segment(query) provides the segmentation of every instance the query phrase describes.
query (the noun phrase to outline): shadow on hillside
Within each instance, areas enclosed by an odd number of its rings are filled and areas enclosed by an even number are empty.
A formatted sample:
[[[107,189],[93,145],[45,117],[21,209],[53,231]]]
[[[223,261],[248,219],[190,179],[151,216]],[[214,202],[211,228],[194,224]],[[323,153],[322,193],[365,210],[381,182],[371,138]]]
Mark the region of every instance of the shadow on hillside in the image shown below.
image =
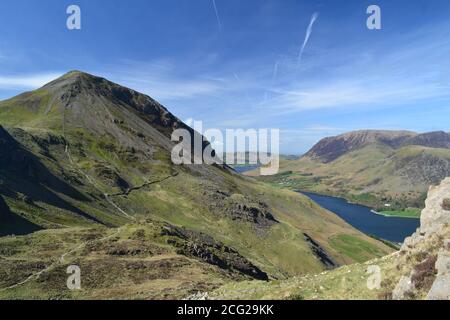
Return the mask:
[[[24,235],[32,233],[41,230],[42,228],[19,216],[10,211],[10,209],[2,197],[0,195],[0,237],[11,235]]]
[[[12,193],[24,195],[30,202],[42,202],[74,213],[95,222],[102,223],[102,222],[76,207],[56,194],[57,192],[71,198],[79,201],[90,202],[90,200],[74,188],[56,176],[47,169],[36,156],[27,150],[8,133],[5,129],[0,126],[0,184],[2,184],[2,189],[5,189]]]

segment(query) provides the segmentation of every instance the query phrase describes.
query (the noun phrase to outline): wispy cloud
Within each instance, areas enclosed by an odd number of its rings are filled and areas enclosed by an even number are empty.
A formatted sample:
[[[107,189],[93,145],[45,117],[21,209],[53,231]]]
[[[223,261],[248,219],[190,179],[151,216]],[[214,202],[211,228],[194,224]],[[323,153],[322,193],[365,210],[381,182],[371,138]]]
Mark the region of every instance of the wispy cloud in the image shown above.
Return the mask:
[[[306,32],[305,38],[301,47],[298,58],[298,66],[300,66],[304,52],[309,40],[312,33],[314,23],[315,23],[319,16],[319,15],[316,11],[312,16]]]
[[[398,104],[403,105],[411,102],[442,97],[448,97],[448,93],[441,90],[434,84],[427,84],[404,81],[393,86],[391,82],[381,83],[376,82],[372,84],[370,80],[364,81],[345,80],[339,83],[329,84],[289,91],[277,91],[278,95],[266,104],[278,110],[281,113],[288,113],[329,108],[350,108],[357,107],[369,109],[374,106],[377,107],[384,107]]]
[[[218,25],[219,30],[223,29],[222,28],[222,24],[221,21],[217,7],[216,2],[215,0],[212,0],[212,2],[215,13]]]
[[[181,67],[167,60],[156,60],[151,62],[131,61],[125,61],[115,66],[113,72],[109,71],[98,71],[98,73],[111,80],[127,86],[141,92],[149,95],[162,102],[192,99],[216,94],[223,89],[223,85],[220,80],[206,77],[199,74],[195,76],[189,76],[180,71]]]
[[[35,89],[40,87],[55,79],[63,74],[63,72],[56,72],[52,73],[29,74],[25,75],[0,75],[0,89],[16,90],[29,89]]]

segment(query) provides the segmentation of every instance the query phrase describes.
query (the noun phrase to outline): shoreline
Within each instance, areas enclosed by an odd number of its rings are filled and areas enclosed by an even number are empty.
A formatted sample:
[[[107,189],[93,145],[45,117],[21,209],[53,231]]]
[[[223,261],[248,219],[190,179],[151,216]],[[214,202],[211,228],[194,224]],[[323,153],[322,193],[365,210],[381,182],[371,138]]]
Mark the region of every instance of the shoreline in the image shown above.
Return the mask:
[[[384,214],[373,209],[369,210],[374,214],[385,217],[390,218],[396,218],[413,219],[420,219],[420,217],[410,217],[406,216],[390,215]]]
[[[381,212],[379,212],[367,205],[355,202],[349,200],[343,196],[337,195],[324,194],[315,192],[305,191],[298,189],[293,189],[293,191],[303,194],[305,193],[303,192],[314,194],[320,196],[331,197],[345,200],[348,204],[356,205],[360,206],[365,207],[370,210],[371,213],[388,218],[395,218],[412,219],[416,219],[420,220],[420,216],[417,217],[409,216],[392,215],[384,214]]]

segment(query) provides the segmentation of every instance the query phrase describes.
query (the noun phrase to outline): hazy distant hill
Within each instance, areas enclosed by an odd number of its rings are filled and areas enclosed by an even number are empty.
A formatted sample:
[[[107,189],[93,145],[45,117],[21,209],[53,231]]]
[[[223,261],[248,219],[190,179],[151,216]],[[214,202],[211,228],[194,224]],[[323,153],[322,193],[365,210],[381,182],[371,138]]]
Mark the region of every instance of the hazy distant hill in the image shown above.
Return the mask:
[[[366,260],[389,252],[390,248],[360,233],[338,218],[301,195],[285,190],[279,190],[239,175],[226,167],[201,165],[174,166],[169,155],[174,144],[169,139],[174,128],[184,128],[193,131],[152,98],[95,76],[73,71],[37,90],[0,102],[0,207],[7,211],[8,219],[15,215],[17,222],[1,232],[23,234],[42,228],[47,229],[27,236],[0,238],[0,297],[34,297],[47,298],[76,297],[113,298],[155,298],[182,297],[193,292],[209,289],[233,280],[279,278],[323,270],[331,265],[316,254],[320,248],[336,265],[354,262],[337,239],[343,235],[365,244],[357,259]],[[82,268],[84,290],[78,294],[67,291],[65,267],[74,263]],[[29,275],[42,274],[38,280]],[[26,283],[14,286],[28,278]]]
[[[298,161],[282,161],[282,171],[292,171],[291,185],[308,190],[324,193],[340,194],[361,202],[380,205],[388,203],[405,208],[409,206],[422,206],[424,195],[430,185],[438,184],[441,180],[450,175],[450,134],[443,132],[434,132],[421,134],[405,131],[380,131],[368,130],[347,133],[339,136],[326,138],[317,143],[313,148]]]

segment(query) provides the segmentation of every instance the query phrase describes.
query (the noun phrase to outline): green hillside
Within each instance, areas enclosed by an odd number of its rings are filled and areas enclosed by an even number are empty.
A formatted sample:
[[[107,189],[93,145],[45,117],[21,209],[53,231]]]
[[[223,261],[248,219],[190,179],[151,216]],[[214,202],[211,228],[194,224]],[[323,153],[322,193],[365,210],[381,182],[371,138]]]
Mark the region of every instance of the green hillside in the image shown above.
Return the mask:
[[[320,272],[329,268],[317,255],[309,240],[313,239],[336,265],[375,258],[391,252],[389,247],[358,232],[340,219],[303,196],[287,190],[281,190],[239,175],[226,167],[201,165],[174,166],[169,158],[172,145],[170,135],[174,128],[185,128],[196,134],[160,104],[149,97],[99,78],[80,72],[72,72],[36,91],[26,93],[0,103],[0,198],[8,212],[1,212],[0,221],[16,217],[42,231],[32,232],[20,223],[1,232],[17,235],[0,237],[0,298],[153,298],[182,297],[201,288],[212,288],[237,279],[285,278],[296,275]],[[65,268],[72,264],[80,265],[85,279],[85,289],[74,297],[65,286]],[[352,237],[365,246],[356,255],[336,247],[334,239],[343,236]]]
[[[275,186],[340,196],[344,197],[351,201],[371,206],[380,211],[395,211],[416,212],[423,207],[426,192],[430,185],[435,185],[450,174],[450,149],[447,144],[450,139],[450,135],[442,133],[416,134],[409,132],[361,131],[322,140],[309,152],[298,160],[281,160],[281,170],[280,175],[261,179]],[[426,140],[421,136],[427,136]]]

